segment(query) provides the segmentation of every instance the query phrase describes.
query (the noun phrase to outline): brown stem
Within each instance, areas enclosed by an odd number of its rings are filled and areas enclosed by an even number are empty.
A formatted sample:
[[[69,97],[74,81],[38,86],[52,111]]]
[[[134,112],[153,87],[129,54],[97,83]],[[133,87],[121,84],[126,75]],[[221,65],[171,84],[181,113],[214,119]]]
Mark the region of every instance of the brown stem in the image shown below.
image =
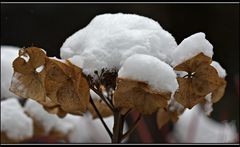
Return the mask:
[[[103,125],[108,133],[111,139],[113,136],[113,135],[104,121],[101,115],[93,101],[91,95],[90,97],[90,102],[94,109],[101,121]]]
[[[114,107],[113,103],[109,96],[107,97],[106,98],[110,104],[110,105]]]
[[[93,87],[90,88],[104,101],[109,108],[113,111],[113,106],[108,102],[107,102],[105,98],[102,94],[102,93],[97,90]]]
[[[123,132],[124,118],[123,114],[122,116],[119,109],[115,109],[114,114],[114,125],[113,130],[112,143],[120,143],[121,141],[122,136]]]
[[[128,115],[132,110],[133,109],[129,109],[123,116],[125,120]]]

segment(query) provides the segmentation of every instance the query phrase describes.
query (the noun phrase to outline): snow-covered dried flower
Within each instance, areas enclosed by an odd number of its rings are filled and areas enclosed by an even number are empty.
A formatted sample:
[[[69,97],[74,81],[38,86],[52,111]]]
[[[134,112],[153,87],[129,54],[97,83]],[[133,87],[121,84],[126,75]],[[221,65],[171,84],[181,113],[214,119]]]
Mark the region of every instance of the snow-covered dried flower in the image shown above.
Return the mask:
[[[114,95],[114,104],[118,107],[127,108],[131,108],[135,109],[144,114],[150,114],[156,111],[160,107],[162,108],[167,107],[167,102],[170,98],[171,94],[174,93],[178,86],[177,80],[176,79],[176,75],[173,70],[169,65],[150,55],[137,54],[130,57],[125,61],[118,74],[117,85]]]
[[[14,73],[10,89],[13,92],[17,95],[24,98],[30,98],[35,100],[43,105],[45,109],[52,113],[58,114],[59,116],[64,117],[67,113],[71,113],[80,115],[86,111],[89,100],[89,88],[87,80],[84,77],[80,68],[72,64],[68,61],[64,62],[51,58],[48,58],[43,50],[39,48],[35,47],[30,47],[23,49],[19,50],[19,57],[16,58],[13,63]],[[26,61],[22,56],[29,57]],[[40,66],[42,70],[37,70]]]
[[[188,108],[192,108],[195,105],[203,101],[205,96],[211,92],[212,92],[220,87],[224,84],[222,78],[219,77],[217,72],[215,68],[210,65],[212,61],[210,57],[206,56],[202,53],[199,54],[186,61],[181,64],[177,65],[174,69],[180,71],[185,71],[189,74],[183,77],[178,77],[177,79],[179,83],[179,89],[175,94],[175,98],[179,103]]]

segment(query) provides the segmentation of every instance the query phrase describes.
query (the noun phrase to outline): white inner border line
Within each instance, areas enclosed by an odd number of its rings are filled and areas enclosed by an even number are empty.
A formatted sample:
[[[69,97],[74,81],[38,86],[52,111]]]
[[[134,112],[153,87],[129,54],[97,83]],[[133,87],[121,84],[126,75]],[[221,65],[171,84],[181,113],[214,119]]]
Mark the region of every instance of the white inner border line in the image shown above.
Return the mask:
[[[6,2],[2,1],[1,4],[239,4],[239,2]]]

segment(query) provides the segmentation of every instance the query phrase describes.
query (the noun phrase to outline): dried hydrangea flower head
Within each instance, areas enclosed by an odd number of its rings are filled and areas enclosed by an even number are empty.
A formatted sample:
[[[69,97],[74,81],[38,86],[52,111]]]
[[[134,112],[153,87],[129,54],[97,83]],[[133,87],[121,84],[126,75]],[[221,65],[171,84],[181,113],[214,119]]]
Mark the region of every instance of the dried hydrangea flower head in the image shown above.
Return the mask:
[[[105,14],[95,17],[88,25],[71,36],[64,42],[61,48],[61,56],[64,60],[47,57],[45,52],[42,49],[35,47],[24,48],[19,51],[19,56],[13,62],[14,73],[10,89],[14,93],[22,97],[34,99],[44,106],[47,111],[63,117],[68,113],[82,115],[88,110],[92,114],[92,118],[99,118],[107,131],[113,143],[120,142],[134,130],[141,117],[142,114],[151,114],[157,111],[157,122],[159,129],[170,120],[174,122],[178,121],[178,116],[182,114],[186,107],[190,109],[198,103],[214,103],[220,100],[224,93],[226,82],[220,74],[216,64],[212,65],[213,47],[206,39],[204,33],[197,33],[185,39],[178,46],[172,35],[166,31],[155,21],[151,19],[137,15],[117,13],[118,14]],[[125,133],[123,133],[124,121],[131,110],[137,111],[139,116],[130,129]],[[114,124],[113,129],[111,132],[102,118],[111,116],[112,114],[114,118]],[[98,97],[90,96],[90,88]],[[178,72],[185,73],[183,76],[177,76]]]
[[[146,114],[150,114],[156,111],[159,107],[163,108],[167,108],[167,102],[170,98],[172,93],[174,93],[178,86],[177,80],[176,79],[176,75],[171,67],[167,64],[163,62],[155,57],[147,55],[139,54],[135,54],[137,55],[130,56],[125,62],[120,70],[118,74],[117,85],[114,95],[114,104],[118,107],[128,108],[131,109],[131,108],[135,109],[141,113]]]
[[[10,90],[19,96],[25,98],[30,98],[35,100],[42,104],[47,111],[57,114],[62,117],[66,115],[66,113],[71,113],[80,115],[86,111],[89,100],[89,89],[88,84],[86,80],[82,74],[82,70],[78,67],[72,64],[68,61],[64,62],[51,58],[47,57],[45,53],[42,49],[35,47],[30,47],[19,50],[19,57],[16,58],[13,63],[14,73],[11,85]],[[41,70],[38,69],[41,68]]]
[[[218,74],[215,68],[210,65],[212,61],[211,58],[210,58],[206,56],[202,53],[200,53],[200,54],[188,60],[181,64],[176,66],[174,69],[180,71],[184,71],[188,73],[186,76],[177,78],[180,86],[179,90],[176,92],[175,97],[177,101],[183,105],[188,108],[190,108],[204,100],[204,97],[211,92],[215,91],[216,90],[220,87],[221,87],[222,81],[221,83],[222,79],[218,76]]]
[[[175,99],[186,108],[191,108],[195,105],[204,101],[206,96],[215,90],[215,95],[219,95],[217,97],[219,98],[223,95],[221,94],[224,90],[225,86],[224,78],[223,80],[218,74],[217,69],[210,65],[212,62],[213,51],[213,47],[205,37],[205,33],[197,33],[187,38],[182,41],[174,51],[172,56],[173,60],[172,65],[176,71],[180,71],[186,74],[178,77],[177,78],[179,84],[179,88],[175,94]]]

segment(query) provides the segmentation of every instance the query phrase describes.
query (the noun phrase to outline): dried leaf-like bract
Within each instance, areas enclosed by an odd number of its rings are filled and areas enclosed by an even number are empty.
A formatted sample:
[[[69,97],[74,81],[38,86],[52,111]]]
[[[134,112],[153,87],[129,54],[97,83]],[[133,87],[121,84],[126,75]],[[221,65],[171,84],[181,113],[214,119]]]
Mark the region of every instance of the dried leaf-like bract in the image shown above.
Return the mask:
[[[160,108],[157,113],[157,125],[159,129],[161,128],[170,121],[174,122],[173,123],[177,122],[177,121],[179,117],[179,115],[180,115],[184,112],[185,108],[182,106],[176,106],[175,101],[171,101],[170,104],[169,104],[167,109]]]
[[[178,116],[177,111],[171,112],[172,111],[168,111],[164,109],[160,108],[157,113],[157,125],[159,129],[161,128],[171,120],[174,122],[176,122],[178,120]]]
[[[11,84],[10,90],[14,93],[21,97],[26,98],[30,98],[35,100],[42,104],[48,112],[57,114],[61,117],[63,117],[68,113],[76,114],[80,115],[86,111],[90,96],[88,83],[82,73],[82,69],[74,65],[68,61],[63,62],[47,57],[45,53],[42,49],[35,47],[30,47],[19,50],[19,57],[16,58],[13,63],[14,73]],[[39,67],[41,69],[39,72]]]
[[[217,88],[217,89],[212,92],[212,102],[215,103],[219,101],[223,96],[225,92],[225,90],[227,83],[225,79],[221,78],[220,80],[221,84],[221,86]]]
[[[45,89],[43,83],[44,77],[44,73],[43,71],[39,72],[36,71],[37,68],[44,65],[46,56],[44,52],[39,48],[33,47],[29,48],[19,50],[19,57],[18,57],[13,61],[13,65],[14,73],[11,84],[10,91],[11,91],[17,95],[24,98],[32,98],[37,101],[39,102],[41,101],[45,101]],[[25,58],[29,57],[28,62],[24,59]]]
[[[159,108],[163,108],[167,107],[167,100],[170,99],[171,93],[157,92],[151,89],[147,83],[128,79],[118,78],[117,81],[117,89],[115,90],[114,97],[114,104],[116,107],[132,109],[136,109],[138,111],[143,114],[150,114],[154,112]]]
[[[179,83],[179,88],[177,92],[175,94],[175,99],[181,104],[187,108],[191,108],[195,105],[203,101],[204,101],[204,97],[215,90],[218,98],[224,94],[223,90],[219,89],[220,87],[224,86],[224,82],[223,82],[222,78],[220,78],[215,68],[210,65],[212,61],[210,57],[206,56],[202,53],[201,53],[175,67],[174,69],[180,71],[185,71],[189,74],[183,77],[178,77],[177,79]]]
[[[46,59],[46,63],[45,72],[46,72],[45,83],[44,83],[46,91],[46,95],[55,103],[59,104],[64,111],[69,112],[78,112],[76,111],[86,112],[88,101],[89,103],[89,98],[90,96],[89,91],[89,87],[87,81],[83,76],[82,74],[82,70],[69,62],[65,63],[55,60],[51,59],[47,58],[49,59]]]

